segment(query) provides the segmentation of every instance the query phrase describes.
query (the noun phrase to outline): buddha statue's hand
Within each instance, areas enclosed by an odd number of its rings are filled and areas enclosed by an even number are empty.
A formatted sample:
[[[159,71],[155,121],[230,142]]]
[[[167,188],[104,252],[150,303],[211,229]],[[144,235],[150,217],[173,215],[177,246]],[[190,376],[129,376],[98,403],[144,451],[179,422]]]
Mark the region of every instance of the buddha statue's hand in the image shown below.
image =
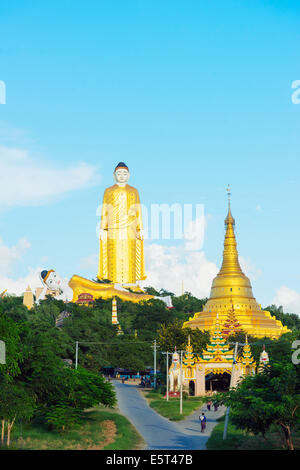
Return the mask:
[[[100,228],[99,236],[100,234],[100,238],[103,242],[104,241],[107,239],[107,230],[101,229]]]
[[[137,239],[144,240],[144,230],[138,230],[136,235]]]

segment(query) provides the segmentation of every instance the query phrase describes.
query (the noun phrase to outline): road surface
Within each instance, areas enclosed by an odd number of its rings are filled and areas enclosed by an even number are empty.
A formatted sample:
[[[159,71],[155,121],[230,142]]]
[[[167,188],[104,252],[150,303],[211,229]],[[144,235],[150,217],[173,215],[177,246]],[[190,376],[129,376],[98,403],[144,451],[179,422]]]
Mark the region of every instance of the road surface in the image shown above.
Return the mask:
[[[225,408],[221,407],[217,412],[212,411],[208,412],[205,404],[203,407],[207,420],[205,433],[200,433],[201,425],[200,427],[199,415],[202,411],[202,407],[197,410],[191,415],[184,420],[179,422],[172,422],[155,412],[148,404],[146,400],[139,391],[138,387],[131,385],[123,384],[117,381],[113,381],[117,394],[119,411],[126,416],[136,428],[143,438],[146,443],[145,449],[156,450],[162,449],[187,450],[206,450],[206,443],[210,435],[213,428],[216,424],[216,419],[224,414]]]

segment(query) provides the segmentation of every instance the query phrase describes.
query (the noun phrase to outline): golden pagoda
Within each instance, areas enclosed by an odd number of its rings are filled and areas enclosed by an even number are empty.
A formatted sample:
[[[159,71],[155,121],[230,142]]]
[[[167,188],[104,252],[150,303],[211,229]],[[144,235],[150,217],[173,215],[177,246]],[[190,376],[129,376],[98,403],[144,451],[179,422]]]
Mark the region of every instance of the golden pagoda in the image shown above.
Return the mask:
[[[30,287],[31,286],[28,286],[23,296],[23,305],[25,305],[28,309],[29,310],[33,308],[34,304],[34,296],[32,291]]]
[[[278,320],[267,311],[262,310],[253,295],[251,284],[249,279],[243,272],[240,266],[238,257],[237,244],[234,231],[235,221],[231,213],[230,200],[230,191],[228,188],[228,212],[225,222],[225,226],[226,232],[225,236],[222,266],[218,274],[214,279],[212,285],[209,299],[205,305],[202,312],[195,313],[194,317],[184,323],[184,327],[189,327],[193,329],[207,330],[212,332],[215,328],[217,313],[221,324],[226,323],[230,310],[234,310],[234,316],[241,329],[248,334],[258,337],[266,337],[277,338],[290,331]]]

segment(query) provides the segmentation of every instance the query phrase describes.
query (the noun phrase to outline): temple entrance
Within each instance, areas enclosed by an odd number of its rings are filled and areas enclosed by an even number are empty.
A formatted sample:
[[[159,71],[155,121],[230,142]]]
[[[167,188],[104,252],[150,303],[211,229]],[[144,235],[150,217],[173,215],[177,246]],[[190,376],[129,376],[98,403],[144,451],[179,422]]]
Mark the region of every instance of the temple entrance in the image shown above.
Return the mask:
[[[211,392],[215,391],[220,392],[229,390],[230,382],[231,375],[227,373],[221,374],[211,374],[213,373],[206,375],[205,382],[205,387],[206,391],[210,391]]]
[[[194,381],[190,381],[189,384],[189,396],[195,396],[195,383]]]

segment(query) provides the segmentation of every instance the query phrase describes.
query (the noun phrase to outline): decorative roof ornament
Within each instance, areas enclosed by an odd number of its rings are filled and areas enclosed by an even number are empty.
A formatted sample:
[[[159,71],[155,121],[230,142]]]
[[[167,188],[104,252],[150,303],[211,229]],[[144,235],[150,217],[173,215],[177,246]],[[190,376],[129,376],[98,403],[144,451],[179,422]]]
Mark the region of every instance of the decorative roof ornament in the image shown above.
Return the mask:
[[[237,245],[234,228],[235,226],[235,220],[231,214],[230,199],[231,195],[230,188],[229,184],[227,189],[228,195],[228,212],[225,221],[226,230],[224,242],[223,260],[221,268],[217,277],[221,275],[237,275],[246,278],[240,266],[238,256]],[[250,285],[250,281],[248,280],[248,281]]]
[[[228,360],[233,361],[233,350],[230,350],[230,346],[226,342],[226,340],[223,335],[221,329],[219,322],[218,314],[217,313],[215,328],[213,334],[212,334],[210,343],[207,345],[206,350],[203,350],[202,355],[202,360],[212,362],[223,362]]]
[[[229,183],[228,186],[226,190],[227,191],[228,199],[228,212],[227,216],[225,220],[225,225],[230,225],[230,224],[234,226],[235,224],[235,220],[232,215],[231,212],[230,202],[231,200],[231,189]]]
[[[269,356],[265,349],[265,345],[263,345],[263,349],[260,355],[259,365],[258,372],[262,372],[264,368],[264,367],[268,366],[269,362]]]
[[[188,344],[186,347],[186,352],[184,356],[183,363],[186,366],[191,366],[191,367],[195,365],[195,357],[193,352],[193,348],[190,341],[190,334],[188,337]]]
[[[236,317],[235,311],[232,299],[231,297],[231,308],[228,312],[227,318],[223,326],[222,332],[226,337],[241,331],[241,325],[238,321]]]
[[[248,337],[246,334],[246,343],[243,348],[243,352],[240,361],[244,367],[244,368],[248,367],[252,367],[255,372],[255,370],[256,364],[252,356],[250,344],[249,346],[248,341]]]
[[[119,324],[117,316],[117,304],[116,297],[113,297],[112,304],[112,323],[113,325],[117,325]]]

